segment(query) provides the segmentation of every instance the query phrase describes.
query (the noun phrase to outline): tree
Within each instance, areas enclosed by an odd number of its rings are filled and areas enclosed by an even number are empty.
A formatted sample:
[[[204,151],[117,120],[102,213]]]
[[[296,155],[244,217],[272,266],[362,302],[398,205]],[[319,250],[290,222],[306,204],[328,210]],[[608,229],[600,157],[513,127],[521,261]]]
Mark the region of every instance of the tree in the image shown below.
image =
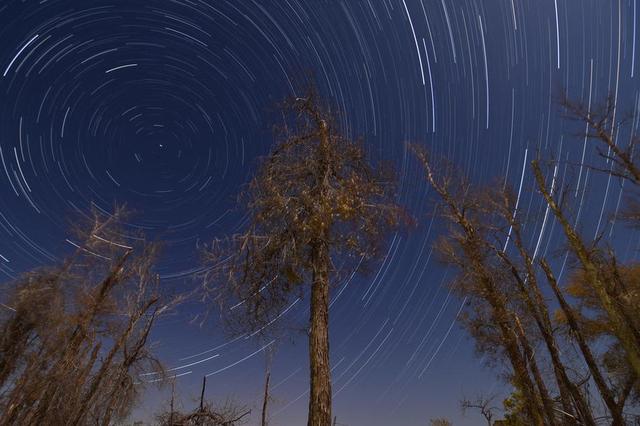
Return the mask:
[[[308,425],[313,426],[327,426],[331,424],[331,390],[329,352],[328,310],[330,289],[341,273],[362,269],[365,264],[377,258],[388,233],[398,226],[401,211],[394,201],[395,187],[392,176],[369,163],[361,142],[355,142],[342,135],[335,119],[321,104],[313,90],[306,97],[293,99],[284,104],[285,124],[272,151],[261,163],[258,171],[241,199],[248,215],[248,225],[243,233],[215,242],[207,258],[212,269],[204,286],[220,304],[232,326],[253,333],[262,332],[281,316],[292,299],[301,298],[310,286],[309,350],[310,360],[310,392]]]
[[[437,169],[427,151],[413,144],[412,149],[424,169],[427,182],[433,187],[441,204],[439,214],[447,227],[447,232],[437,243],[437,249],[444,262],[455,267],[459,273],[451,283],[460,296],[467,300],[468,308],[463,316],[463,322],[476,341],[478,349],[499,359],[504,357],[510,363],[513,373],[510,379],[526,399],[525,411],[531,424],[555,424],[555,418],[548,393],[539,371],[535,358],[531,357],[532,346],[522,327],[513,325],[521,324],[518,313],[510,301],[516,299],[508,296],[513,293],[513,276],[496,255],[492,245],[488,243],[494,230],[493,223],[486,217],[494,214],[484,209],[479,191],[463,179],[455,179],[457,174],[454,168],[446,164]]]
[[[639,389],[638,377],[626,358],[625,353],[616,337],[612,332],[610,321],[606,315],[600,316],[603,310],[601,306],[594,307],[594,315],[599,318],[588,318],[583,309],[585,305],[583,298],[589,299],[593,297],[582,292],[582,287],[578,290],[574,284],[567,289],[568,294],[578,300],[578,307],[571,307],[551,271],[547,261],[542,258],[541,265],[548,277],[549,282],[560,304],[560,309],[557,316],[560,323],[565,323],[573,339],[575,339],[587,365],[589,371],[601,397],[609,411],[613,425],[622,425],[626,424],[624,411],[629,397],[633,394],[637,400]],[[605,344],[607,348],[600,362],[591,346],[597,347],[596,342]]]
[[[559,292],[555,279],[552,283],[554,290],[561,299],[561,309],[558,316],[561,323],[565,323],[571,329],[579,343],[597,387],[615,422],[624,422],[623,412],[630,396],[637,401],[640,396],[640,382],[636,373],[626,358],[624,349],[616,338],[611,321],[593,288],[586,282],[583,271],[578,270],[573,273],[565,290],[568,295],[578,302],[573,309],[568,309],[566,300]],[[621,265],[614,263],[608,266],[609,277],[606,281],[610,288],[620,287],[612,293],[616,295],[617,305],[629,313],[628,317],[633,321],[640,321],[637,314],[633,315],[632,310],[640,306],[640,268],[639,264]],[[597,344],[605,347],[599,362],[589,347]],[[545,272],[551,269],[544,264]],[[614,256],[611,262],[615,262]]]
[[[95,209],[89,223],[78,228],[76,233],[77,251],[60,265],[26,273],[9,285],[9,293],[5,300],[0,325],[0,424],[61,424],[78,425],[95,424],[108,425],[114,420],[126,417],[144,386],[138,376],[144,371],[162,371],[162,367],[152,353],[148,339],[151,329],[157,318],[168,310],[176,300],[167,300],[160,295],[158,277],[152,270],[158,247],[138,239],[133,245],[126,237],[121,226],[126,211],[120,208],[107,218]]]
[[[626,408],[638,403],[640,346],[640,319],[637,308],[640,302],[640,268],[637,263],[621,264],[615,252],[601,236],[587,241],[574,223],[567,189],[556,186],[557,162],[553,168],[553,179],[548,183],[540,161],[535,159],[531,164],[537,192],[529,195],[540,198],[546,208],[543,224],[549,219],[559,225],[565,244],[569,284],[565,288],[560,284],[549,262],[525,241],[534,240],[528,232],[530,216],[518,210],[517,197],[506,182],[495,185],[473,185],[464,179],[455,179],[456,172],[451,166],[437,167],[425,150],[414,146],[417,157],[424,166],[426,178],[436,192],[440,215],[448,228],[436,246],[443,260],[456,268],[458,274],[451,283],[460,296],[467,300],[467,308],[461,317],[480,351],[499,361],[508,361],[513,369],[508,381],[516,387],[510,398],[505,400],[505,419],[499,424],[576,424],[595,425],[597,420],[606,419],[613,425],[624,425],[634,417]],[[595,141],[597,151],[605,162],[604,166],[580,165],[619,178],[623,186],[627,181],[636,189],[640,184],[640,168],[637,164],[636,148],[638,140],[632,127],[628,143],[623,142],[623,121],[615,122],[615,106],[610,98],[603,108],[585,108],[563,99],[562,106],[586,128],[585,140]],[[616,216],[637,229],[640,224],[640,202],[631,197],[623,214]],[[600,408],[588,388],[594,383],[604,405]],[[559,308],[554,317],[548,294],[554,295]],[[538,366],[551,365],[550,375]],[[472,404],[481,410],[483,404]]]
[[[206,377],[204,377],[200,399],[198,407],[190,413],[184,413],[175,409],[175,388],[172,388],[172,392],[169,410],[161,413],[156,416],[157,426],[234,426],[242,423],[245,417],[249,415],[251,411],[230,401],[220,406],[215,406],[204,399],[206,384]]]
[[[579,261],[585,277],[585,281],[589,284],[599,299],[602,306],[606,311],[614,333],[619,340],[626,353],[627,359],[636,373],[640,376],[640,335],[632,322],[625,318],[625,313],[607,288],[607,283],[602,267],[597,258],[597,250],[593,250],[579,235],[568,220],[561,207],[556,201],[548,188],[538,161],[534,161],[532,165],[538,187],[554,215],[562,227],[568,242],[569,248]]]
[[[514,292],[521,304],[522,315],[536,325],[532,333],[537,335],[547,349],[559,395],[563,416],[568,417],[564,422],[573,422],[571,418],[576,418],[583,424],[594,425],[595,421],[590,409],[588,399],[584,392],[569,376],[568,368],[562,358],[560,345],[554,331],[554,325],[541,286],[544,282],[544,278],[540,276],[535,259],[536,253],[531,253],[524,242],[523,233],[524,224],[516,207],[515,196],[508,186],[497,186],[479,191],[487,210],[495,213],[491,220],[504,226],[493,226],[496,230],[495,243],[487,242],[514,278],[513,284]],[[515,249],[513,254],[506,249],[509,243]],[[550,269],[546,275],[547,279],[551,279]]]
[[[613,137],[625,124],[625,120],[616,121],[616,105],[614,96],[610,96],[600,105],[593,108],[589,105],[584,105],[570,99],[565,93],[560,99],[560,104],[567,113],[566,117],[571,120],[577,121],[586,127],[584,135],[585,139],[594,141],[596,150],[600,157],[606,161],[605,167],[600,167],[588,164],[580,164],[595,170],[618,177],[635,185],[640,185],[640,167],[637,163],[637,152],[636,148],[640,140],[633,132],[626,145],[622,145]]]
[[[464,415],[467,410],[478,410],[487,422],[488,426],[492,426],[492,420],[498,407],[494,407],[493,404],[494,396],[484,397],[479,395],[475,400],[463,399],[460,403]]]
[[[557,204],[550,195],[538,163],[534,161],[533,166],[539,189],[549,204],[554,214],[563,227],[571,250],[579,260],[582,270],[582,280],[590,286],[593,296],[597,296],[599,307],[605,311],[611,328],[636,376],[640,376],[640,321],[637,317],[636,307],[629,303],[629,295],[622,280],[623,274],[618,267],[618,263],[613,252],[605,253],[594,244],[590,245],[584,243],[578,234],[569,227],[561,205]],[[590,107],[571,101],[565,95],[561,100],[562,105],[568,112],[570,117],[586,125],[585,138],[594,141],[599,154],[605,161],[605,167],[587,166],[621,179],[622,183],[629,182],[636,188],[640,185],[640,166],[637,162],[637,147],[639,140],[632,128],[628,143],[619,142],[613,135],[619,134],[625,123],[624,119],[616,122],[616,108],[615,99],[609,97],[602,106],[597,107],[592,111]],[[627,200],[627,208],[622,217],[636,227],[640,224],[640,205],[636,197]]]

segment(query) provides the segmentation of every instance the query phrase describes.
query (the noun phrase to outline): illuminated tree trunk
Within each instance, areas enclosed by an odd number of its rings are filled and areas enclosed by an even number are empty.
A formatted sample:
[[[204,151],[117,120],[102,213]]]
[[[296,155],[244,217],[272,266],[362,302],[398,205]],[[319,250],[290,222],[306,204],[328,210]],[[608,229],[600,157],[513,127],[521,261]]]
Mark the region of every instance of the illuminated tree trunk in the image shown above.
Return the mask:
[[[626,353],[627,358],[635,373],[640,376],[640,340],[631,323],[625,320],[619,307],[608,292],[595,263],[590,256],[589,250],[568,221],[566,217],[551,195],[548,189],[538,162],[534,160],[532,164],[537,185],[549,207],[563,228],[571,250],[576,256],[582,265],[587,280],[596,293],[609,317],[615,334]]]
[[[525,358],[519,348],[517,333],[512,329],[511,322],[513,316],[506,309],[504,303],[498,292],[494,287],[490,279],[486,277],[483,281],[483,287],[493,311],[493,320],[501,332],[502,342],[514,372],[513,379],[515,387],[520,390],[525,398],[526,403],[525,408],[527,415],[532,423],[537,426],[541,426],[545,424],[543,414],[544,409],[541,396],[536,391],[535,386],[530,377]]]
[[[328,280],[329,266],[329,259],[328,252],[325,242],[317,242],[313,250],[313,257],[314,265],[310,312],[310,389],[308,426],[331,426],[331,389],[329,351],[328,320],[329,298],[329,284]]]
[[[619,405],[616,401],[614,394],[610,390],[594,356],[585,338],[579,325],[574,311],[566,300],[560,289],[548,263],[543,258],[541,265],[548,279],[548,281],[555,295],[566,318],[573,335],[577,342],[586,363],[602,398],[610,412],[613,426],[624,425],[625,421],[622,411],[623,404]]]
[[[498,256],[504,261],[511,270],[517,284],[522,298],[536,323],[550,355],[565,417],[564,421],[568,424],[577,424],[571,419],[574,414],[573,409],[574,404],[582,422],[586,425],[595,425],[595,422],[585,399],[580,390],[568,377],[565,366],[562,362],[550,319],[547,306],[538,284],[533,265],[533,261],[523,246],[518,223],[514,223],[510,214],[508,217],[513,226],[513,240],[524,261],[527,273],[526,279],[522,278],[516,267],[505,253],[501,251],[497,252]],[[527,285],[530,289],[532,294],[528,291]]]
[[[213,265],[204,285],[205,292],[218,302],[239,333],[261,333],[285,312],[286,306],[301,293],[309,294],[309,350],[310,382],[308,426],[331,426],[331,390],[328,318],[330,285],[338,273],[334,267],[334,260],[341,265],[341,272],[363,272],[363,266],[380,258],[387,236],[407,217],[395,202],[396,188],[394,175],[383,168],[370,165],[362,145],[342,135],[336,121],[337,116],[320,104],[312,87],[306,97],[291,99],[283,105],[284,123],[272,152],[263,161],[257,174],[242,197],[249,216],[249,225],[245,231],[224,241],[215,240],[207,260]]]
[[[535,357],[535,353],[528,340],[518,315],[514,313],[514,317],[517,334],[523,348],[526,361],[532,373],[536,386],[537,386],[546,419],[548,425],[552,426],[556,425],[553,403],[549,395],[548,391],[537,364]]]
[[[497,284],[490,269],[485,262],[482,246],[482,240],[474,223],[469,220],[464,204],[449,191],[449,182],[444,177],[444,183],[440,184],[425,152],[418,149],[413,150],[425,169],[427,180],[439,195],[449,212],[446,219],[460,228],[461,233],[459,244],[469,272],[475,276],[475,290],[479,298],[487,302],[490,308],[490,322],[496,326],[500,334],[500,345],[503,347],[513,369],[512,383],[523,395],[525,402],[524,410],[531,424],[538,426],[545,426],[545,412],[544,395],[540,395],[529,374],[527,358],[522,352],[520,346],[526,337],[513,328],[515,314],[508,306],[506,298]],[[552,413],[547,410],[548,424],[555,424]]]
[[[320,206],[316,225],[319,226],[318,236],[312,244],[311,260],[312,264],[312,281],[310,311],[310,393],[308,426],[331,426],[331,390],[328,329],[329,291],[329,268],[331,262],[327,245],[328,241],[328,232],[331,221],[331,213],[327,214],[324,209]],[[328,187],[328,177],[330,170],[328,154],[329,144],[329,136],[326,124],[323,120],[316,119],[319,128],[321,172],[319,177],[321,181],[317,182],[317,191],[321,205],[327,197]]]

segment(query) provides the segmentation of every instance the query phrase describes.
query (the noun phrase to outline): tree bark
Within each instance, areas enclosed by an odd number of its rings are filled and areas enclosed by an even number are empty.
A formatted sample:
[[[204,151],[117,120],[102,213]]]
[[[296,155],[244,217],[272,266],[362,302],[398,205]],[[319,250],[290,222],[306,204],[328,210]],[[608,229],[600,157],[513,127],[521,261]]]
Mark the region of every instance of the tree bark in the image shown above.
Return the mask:
[[[626,353],[627,359],[637,375],[640,375],[640,344],[631,324],[624,320],[619,308],[609,294],[603,281],[598,267],[593,260],[588,248],[570,224],[561,209],[552,197],[548,189],[540,167],[537,161],[533,161],[532,164],[537,185],[548,205],[563,228],[571,250],[576,256],[582,265],[587,281],[595,291],[609,317],[614,331]]]
[[[503,252],[497,251],[498,255],[510,268],[525,302],[536,323],[550,355],[565,417],[563,422],[569,424],[575,424],[577,420],[581,420],[582,424],[593,426],[595,423],[587,402],[580,390],[569,378],[565,367],[562,362],[555,338],[546,303],[539,287],[533,266],[533,260],[525,250],[521,240],[518,225],[513,223],[514,242],[524,261],[527,275],[524,280],[516,267]],[[574,417],[573,405],[576,409],[578,417]],[[531,290],[532,294],[528,292],[527,285]]]
[[[491,274],[487,269],[483,261],[481,246],[481,241],[474,227],[469,221],[448,190],[447,184],[441,185],[437,181],[428,159],[423,152],[416,151],[417,156],[425,168],[426,178],[445,203],[452,215],[451,221],[461,227],[466,239],[463,249],[465,256],[473,265],[478,277],[478,284],[482,290],[483,298],[490,304],[492,323],[498,327],[502,339],[501,344],[504,348],[513,369],[513,383],[522,393],[526,402],[524,409],[532,424],[539,426],[544,426],[542,401],[529,375],[526,362],[519,346],[519,339],[512,327],[513,321],[513,312],[508,309],[505,297],[497,287]]]
[[[262,408],[261,422],[261,426],[267,426],[267,407],[269,399],[269,388],[270,376],[270,372],[268,372],[266,376],[265,385],[264,396]]]
[[[562,293],[548,263],[543,258],[540,263],[548,279],[550,285],[558,301],[573,335],[576,340],[587,365],[602,398],[610,412],[612,417],[612,426],[620,426],[625,424],[625,420],[612,392],[608,386],[604,377],[601,372],[596,359],[591,350],[583,334],[573,310]]]
[[[529,418],[534,425],[539,426],[544,425],[543,408],[542,399],[536,390],[528,371],[526,362],[519,348],[517,335],[510,327],[506,319],[510,317],[503,305],[496,304],[496,295],[492,294],[489,298],[494,310],[494,320],[500,329],[504,347],[513,369],[514,375],[514,384],[522,393],[526,401],[525,410]],[[488,294],[494,293],[494,289],[488,288]]]
[[[331,389],[329,351],[328,320],[329,298],[329,284],[328,280],[329,266],[329,255],[325,242],[319,241],[313,249],[313,279],[311,292],[310,321],[310,398],[309,403],[308,426],[331,426]]]
[[[518,336],[524,351],[526,357],[526,361],[531,371],[540,395],[545,413],[547,425],[553,426],[556,424],[553,403],[549,395],[548,390],[538,367],[534,352],[526,336],[526,333],[517,314],[514,314],[515,323]]]

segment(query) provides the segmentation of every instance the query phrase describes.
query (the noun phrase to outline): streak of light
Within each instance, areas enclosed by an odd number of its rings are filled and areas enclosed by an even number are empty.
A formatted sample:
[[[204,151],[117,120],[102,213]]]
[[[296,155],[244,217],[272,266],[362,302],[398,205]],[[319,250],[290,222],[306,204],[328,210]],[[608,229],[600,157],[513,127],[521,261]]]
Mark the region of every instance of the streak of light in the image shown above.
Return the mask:
[[[271,341],[271,342],[252,353],[237,361],[227,366],[205,375],[207,377],[217,374],[235,366],[248,359],[263,351],[274,343],[275,343],[275,339]]]
[[[18,52],[11,61],[5,70],[4,74],[3,72],[3,77],[6,77],[11,67],[19,56],[31,43],[37,39],[39,35],[37,34],[27,42]]]
[[[126,64],[128,65],[124,65],[109,69],[110,70],[105,71],[105,74],[107,74],[117,70],[123,69],[125,68],[136,67],[139,65],[137,64]]]

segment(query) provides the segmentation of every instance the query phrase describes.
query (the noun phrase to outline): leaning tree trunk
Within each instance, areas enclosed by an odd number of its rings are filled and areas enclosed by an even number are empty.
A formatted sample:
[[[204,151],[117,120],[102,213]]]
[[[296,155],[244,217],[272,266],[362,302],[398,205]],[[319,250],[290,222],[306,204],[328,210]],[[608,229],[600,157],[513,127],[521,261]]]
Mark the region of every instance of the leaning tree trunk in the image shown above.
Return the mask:
[[[527,337],[518,315],[514,313],[514,317],[518,339],[521,343],[528,364],[539,392],[546,418],[546,425],[555,426],[556,422],[554,411],[553,403],[549,395],[546,385],[538,367],[535,357],[535,353]]]
[[[319,241],[313,249],[313,279],[311,292],[309,352],[310,356],[310,398],[309,403],[308,426],[331,426],[331,389],[329,351],[328,324],[329,294],[329,284],[328,280],[329,270],[329,258],[328,249],[325,242]]]
[[[566,318],[568,325],[572,332],[573,337],[577,342],[589,370],[602,398],[610,412],[612,420],[611,426],[623,425],[626,423],[621,408],[616,401],[614,394],[607,384],[606,380],[601,371],[596,358],[593,354],[586,340],[573,310],[566,300],[559,287],[556,279],[552,272],[550,267],[546,260],[542,259],[540,263],[547,277],[549,283],[555,295]]]
[[[636,374],[640,376],[640,337],[631,323],[625,320],[620,307],[608,292],[604,281],[597,265],[592,258],[589,248],[573,228],[547,188],[539,163],[536,159],[532,164],[537,185],[547,204],[562,227],[570,248],[580,262],[584,271],[587,282],[595,292],[610,321],[614,333],[625,352],[628,361]]]

